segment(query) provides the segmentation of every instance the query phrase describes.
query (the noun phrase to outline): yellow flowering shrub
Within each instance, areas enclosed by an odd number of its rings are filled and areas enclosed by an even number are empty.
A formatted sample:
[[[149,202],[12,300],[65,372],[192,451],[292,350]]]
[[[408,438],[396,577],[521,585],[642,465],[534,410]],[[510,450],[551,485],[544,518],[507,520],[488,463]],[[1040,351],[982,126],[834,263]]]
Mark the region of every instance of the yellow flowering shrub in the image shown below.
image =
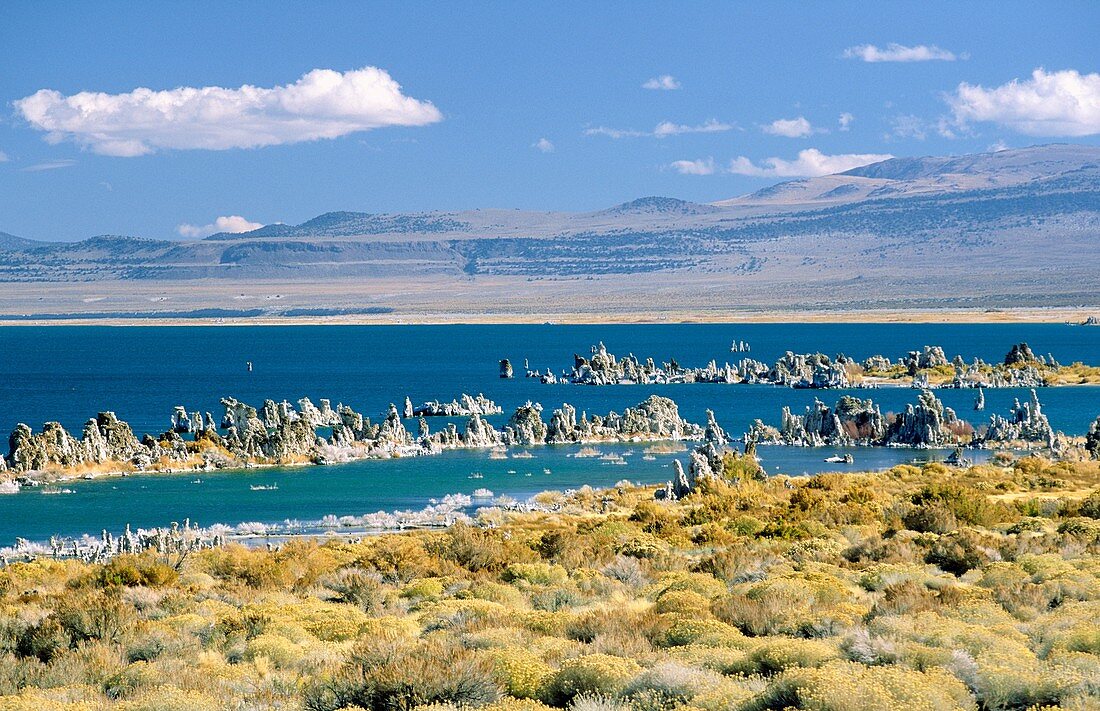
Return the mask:
[[[757,697],[743,707],[745,711],[779,708],[796,708],[811,711],[898,711],[904,709],[923,709],[931,711],[972,711],[977,708],[965,685],[947,672],[939,669],[922,672],[902,667],[867,667],[857,663],[836,661],[818,668],[794,668],[782,673]]]
[[[492,655],[496,679],[507,693],[516,698],[533,699],[538,697],[543,686],[552,673],[553,669],[534,653],[522,648],[511,648],[494,651]]]
[[[219,711],[222,707],[217,699],[206,693],[194,690],[185,691],[171,686],[159,686],[141,692],[136,698],[119,702],[114,708],[118,711],[165,711],[169,708],[173,711]]]
[[[590,654],[563,661],[557,671],[547,680],[542,695],[542,700],[551,705],[562,706],[580,694],[615,695],[641,668],[635,660],[603,654]]]
[[[568,580],[569,576],[565,569],[561,565],[544,563],[515,563],[507,566],[502,576],[503,580],[514,583],[521,582],[531,585],[545,586],[556,585],[562,585]]]

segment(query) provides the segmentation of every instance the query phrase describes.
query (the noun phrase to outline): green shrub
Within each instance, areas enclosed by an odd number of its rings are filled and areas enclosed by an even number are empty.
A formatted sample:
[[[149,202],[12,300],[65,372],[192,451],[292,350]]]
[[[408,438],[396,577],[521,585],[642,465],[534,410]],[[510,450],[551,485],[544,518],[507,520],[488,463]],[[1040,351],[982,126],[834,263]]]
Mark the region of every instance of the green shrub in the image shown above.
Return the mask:
[[[603,654],[591,654],[564,661],[559,668],[549,679],[542,693],[542,700],[553,706],[564,706],[579,695],[588,694],[607,696],[615,696],[641,669],[635,660]]]

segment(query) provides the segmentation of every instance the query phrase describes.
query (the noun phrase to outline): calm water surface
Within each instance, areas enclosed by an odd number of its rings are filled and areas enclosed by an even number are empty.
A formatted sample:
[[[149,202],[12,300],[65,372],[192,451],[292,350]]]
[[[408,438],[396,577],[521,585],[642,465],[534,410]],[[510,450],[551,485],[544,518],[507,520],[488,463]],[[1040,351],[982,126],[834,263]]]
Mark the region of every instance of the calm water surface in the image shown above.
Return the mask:
[[[926,344],[942,345],[948,353],[999,361],[1014,342],[1027,341],[1037,353],[1051,353],[1062,362],[1100,363],[1100,328],[1042,325],[799,324],[543,326],[90,327],[16,327],[0,329],[0,432],[7,434],[21,420],[37,428],[46,420],[57,420],[77,434],[86,418],[112,408],[140,434],[166,430],[173,405],[222,414],[218,399],[228,394],[258,406],[266,399],[331,398],[376,418],[392,402],[450,399],[464,392],[482,392],[510,411],[527,400],[542,402],[548,413],[565,401],[591,413],[619,412],[655,393],[675,398],[686,418],[701,422],[708,406],[727,430],[739,436],[756,417],[775,424],[783,404],[799,411],[818,397],[831,405],[842,394],[760,386],[696,385],[591,387],[541,384],[523,377],[504,382],[497,377],[497,361],[507,356],[521,373],[525,357],[533,368],[561,370],[601,339],[612,352],[700,366],[712,359],[734,362],[742,356],[728,352],[732,339],[750,341],[752,358],[771,362],[785,351],[841,353],[860,359],[879,352],[894,358]],[[332,466],[204,474],[200,485],[187,475],[153,475],[68,484],[73,494],[48,496],[32,490],[0,497],[0,547],[20,536],[35,539],[132,526],[161,525],[188,517],[200,523],[270,522],[423,507],[431,498],[481,487],[521,497],[544,489],[611,484],[621,479],[651,482],[668,480],[671,456],[643,461],[641,447],[602,447],[606,451],[636,450],[625,467],[569,457],[574,447],[537,447],[529,460],[489,460],[485,452],[450,452],[442,456]],[[1100,411],[1100,387],[1042,389],[1039,395],[1055,429],[1081,435]],[[760,453],[768,470],[797,474],[847,468],[822,462],[832,451],[763,447]],[[1028,394],[1022,390],[988,390],[985,414],[972,413],[972,392],[943,390],[937,396],[976,425]],[[855,449],[855,469],[887,466],[916,457],[943,457],[943,453]],[[853,391],[880,403],[884,412],[897,411],[916,398],[908,387]],[[276,491],[250,491],[249,484],[279,484]],[[433,432],[446,421],[433,418]],[[490,418],[498,428],[507,417]]]

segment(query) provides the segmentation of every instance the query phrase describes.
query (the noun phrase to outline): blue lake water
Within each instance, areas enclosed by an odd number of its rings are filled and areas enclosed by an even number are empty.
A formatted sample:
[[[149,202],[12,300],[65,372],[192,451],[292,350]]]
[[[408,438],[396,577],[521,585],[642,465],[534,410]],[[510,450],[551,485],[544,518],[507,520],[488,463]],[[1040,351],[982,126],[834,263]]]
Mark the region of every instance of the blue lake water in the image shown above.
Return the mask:
[[[753,358],[771,362],[785,351],[843,353],[859,359],[879,352],[892,358],[927,344],[943,346],[948,355],[999,361],[1014,343],[1026,340],[1037,353],[1051,353],[1062,362],[1100,363],[1100,328],[1053,325],[785,324],[684,325],[557,326],[551,325],[232,327],[13,327],[0,330],[0,433],[6,434],[21,420],[38,429],[45,420],[56,420],[78,434],[86,418],[112,408],[139,433],[165,431],[173,405],[221,414],[219,399],[229,394],[259,407],[264,399],[330,398],[374,417],[407,395],[416,403],[482,392],[503,406],[506,415],[489,418],[499,428],[513,408],[529,399],[543,404],[548,413],[565,401],[591,413],[619,412],[655,392],[675,399],[686,418],[701,422],[708,406],[731,434],[740,435],[756,417],[774,425],[784,404],[799,411],[818,397],[831,405],[842,392],[732,385],[609,386],[544,385],[531,379],[499,380],[497,361],[507,356],[521,376],[525,357],[533,368],[561,370],[601,339],[612,352],[700,366],[711,360],[735,362],[743,355],[728,352],[732,339],[749,341]],[[643,461],[641,447],[601,447],[606,451],[636,450],[625,467],[566,456],[576,448],[539,446],[530,460],[490,460],[485,452],[451,452],[441,456],[318,467],[201,474],[203,484],[192,484],[190,475],[147,475],[104,481],[70,483],[73,494],[45,496],[35,490],[0,497],[0,547],[21,536],[33,539],[134,526],[161,525],[188,517],[202,524],[305,519],[422,507],[430,498],[482,488],[519,497],[546,489],[612,484],[620,479],[653,482],[669,479],[670,456]],[[794,474],[883,467],[915,457],[943,455],[896,450],[855,450],[856,465],[827,465],[822,461],[831,451],[772,447],[760,449],[766,469]],[[1055,429],[1081,435],[1100,412],[1100,387],[1064,387],[1042,389],[1039,395]],[[1022,390],[988,390],[986,413],[972,412],[973,391],[939,390],[938,397],[976,425],[1028,394]],[[917,396],[910,388],[853,391],[880,403],[884,412],[898,411]],[[248,485],[278,483],[278,491],[251,491]],[[432,418],[433,432],[446,421]]]

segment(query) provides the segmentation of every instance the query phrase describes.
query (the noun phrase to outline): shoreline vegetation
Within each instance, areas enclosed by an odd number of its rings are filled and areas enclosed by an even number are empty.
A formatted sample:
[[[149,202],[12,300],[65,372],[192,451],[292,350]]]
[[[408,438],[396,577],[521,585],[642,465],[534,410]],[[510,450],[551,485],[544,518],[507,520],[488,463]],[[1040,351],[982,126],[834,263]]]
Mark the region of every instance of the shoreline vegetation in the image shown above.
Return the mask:
[[[322,540],[295,539],[265,549],[228,545],[125,553],[97,563],[42,557],[0,568],[0,708],[13,711],[288,709],[331,711],[358,709],[528,711],[751,711],[793,709],[836,711],[919,709],[1086,711],[1100,700],[1100,650],[1095,623],[1100,611],[1100,464],[1003,455],[988,464],[963,468],[903,465],[878,473],[760,478],[736,456],[679,497],[656,501],[652,486],[543,493],[529,510],[486,507],[471,521],[436,530]]]

